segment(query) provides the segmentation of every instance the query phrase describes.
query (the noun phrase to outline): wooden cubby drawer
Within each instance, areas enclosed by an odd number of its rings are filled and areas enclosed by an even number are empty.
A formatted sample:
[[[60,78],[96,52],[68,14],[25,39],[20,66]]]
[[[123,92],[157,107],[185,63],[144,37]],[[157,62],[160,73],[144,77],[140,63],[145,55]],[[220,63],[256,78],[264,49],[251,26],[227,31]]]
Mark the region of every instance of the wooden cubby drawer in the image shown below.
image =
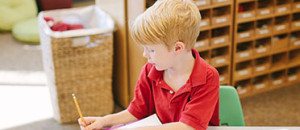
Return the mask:
[[[255,11],[253,10],[250,11],[242,12],[237,15],[238,17],[238,22],[250,21],[254,19],[255,17]]]
[[[278,87],[284,85],[286,82],[286,72],[285,70],[282,70],[278,71],[271,73],[271,83],[272,87]]]
[[[211,56],[210,64],[215,67],[223,66],[228,65],[230,64],[230,60],[229,49],[228,47],[223,47],[221,48],[213,49],[211,53],[212,53]]]
[[[272,41],[272,52],[275,53],[280,52],[286,50],[287,50],[288,45],[289,41],[289,39],[288,34],[283,34],[279,35],[273,36]]]
[[[291,7],[290,0],[276,0],[276,4],[275,9],[274,11],[276,15],[279,15],[289,13],[291,11]]]
[[[256,14],[257,18],[270,17],[272,15],[273,11],[273,7],[269,7],[267,8],[258,9],[256,12]]]
[[[273,27],[272,23],[273,23],[272,19],[263,19],[265,20],[260,20],[256,22],[256,26],[255,33],[256,38],[264,37],[272,35],[272,27]]]
[[[254,38],[255,36],[254,22],[249,22],[247,23],[243,23],[238,25],[237,35],[236,37],[236,41],[239,42],[250,40]]]
[[[256,92],[266,88],[268,88],[269,84],[270,79],[269,81],[269,75],[265,74],[267,75],[263,75],[259,76],[253,78],[253,84],[252,82],[254,91],[256,91]]]
[[[254,38],[254,33],[255,35],[254,30],[247,30],[249,31],[239,32],[237,35],[237,41],[240,42],[250,40]]]
[[[253,47],[255,47],[253,52],[255,57],[259,57],[268,55],[269,53],[270,55],[271,47],[271,38],[262,38],[264,39],[259,39],[255,41],[255,46]]]
[[[210,0],[194,0],[194,2],[200,10],[202,8],[205,7],[212,5],[211,4]]]
[[[288,70],[288,74],[287,78],[288,82],[292,83],[295,82],[300,82],[300,66],[296,66],[296,67],[289,68]]]
[[[229,25],[231,21],[231,6],[222,6],[224,7],[219,7],[212,9],[212,26],[216,26]]]
[[[272,71],[285,68],[287,65],[288,61],[288,57],[286,52],[282,52],[284,53],[280,53],[272,55],[272,62],[271,67],[272,65]]]
[[[300,49],[293,49],[295,50],[290,50],[289,53],[289,57],[288,55],[289,59],[288,57],[289,62],[288,60],[289,65],[299,65],[300,63]]]
[[[273,32],[273,34],[278,34],[285,33],[289,32],[290,28],[289,29],[290,23],[290,16],[288,15],[283,15],[285,16],[281,16],[275,17]]]
[[[210,57],[211,59],[210,55],[210,51],[209,50],[205,51],[199,52],[201,58],[203,58],[208,64],[210,61]]]
[[[210,36],[210,32],[209,30],[207,31],[201,31],[194,46],[198,51],[206,50],[209,49]]]
[[[253,1],[251,2],[240,3],[238,4],[237,17],[237,21],[240,22],[247,21],[255,19],[255,13],[256,15],[255,8],[255,2]]]
[[[222,46],[227,45],[229,45],[229,35],[223,35],[225,36],[213,37],[211,40],[211,47],[213,48]]]
[[[296,21],[292,21],[292,25],[291,26],[292,30],[299,30],[300,28],[300,20]]]
[[[300,13],[295,13],[292,15],[292,19],[291,28],[293,30],[300,30]]]
[[[255,44],[251,41],[249,42],[238,43],[235,55],[234,56],[236,62],[244,61],[247,60],[251,59],[253,55],[253,44]]]
[[[271,60],[269,56],[260,58],[254,60],[254,67],[253,72],[256,76],[257,75],[263,74],[268,72],[271,66]]]
[[[287,22],[288,23],[285,23],[274,25],[273,32],[275,34],[283,33],[287,33],[289,30],[289,25],[291,25]]]
[[[236,86],[237,91],[239,95],[248,95],[252,93],[252,89],[253,89],[251,82],[251,79],[245,79],[247,80],[243,80],[236,82],[234,86]]]
[[[252,76],[252,72],[253,70],[251,61],[244,61],[246,62],[237,63],[236,66],[236,70],[234,72],[234,80],[239,80],[247,78],[250,78]]]
[[[207,30],[210,26],[210,19],[203,19],[202,21],[201,19],[200,26],[201,30]]]
[[[212,32],[212,37],[210,46],[213,48],[222,46],[227,45],[229,44],[230,37],[229,39],[230,32],[230,28],[228,27],[223,27],[221,28],[213,29]]]
[[[300,46],[300,31],[296,31],[298,32],[293,32],[291,35],[290,39],[290,43],[289,48],[291,49],[295,48],[299,48]]]
[[[200,29],[203,30],[209,29],[211,26],[211,10],[209,9],[205,9],[207,10],[200,10],[200,13],[202,18],[200,22]]]
[[[216,67],[228,65],[230,61],[229,55],[221,55],[223,56],[219,56],[211,58],[210,63],[212,66]]]
[[[199,51],[208,50],[209,48],[209,39],[203,39],[205,40],[198,41],[196,42],[194,48],[195,46],[195,49]]]
[[[229,15],[225,15],[221,16],[217,16],[212,18],[212,26],[219,26],[226,25],[230,24],[231,20],[231,16]]]
[[[294,3],[292,5],[292,9],[295,13],[295,11],[300,11],[300,1],[298,0],[294,0]]]
[[[215,6],[224,5],[232,3],[231,2],[231,0],[210,0],[212,1],[212,5]]]
[[[272,0],[259,0],[257,1],[257,5],[256,14],[257,18],[267,17],[272,16],[272,15],[274,8],[273,9],[274,1]]]
[[[216,69],[218,70],[219,74],[220,85],[221,84],[229,84],[230,82],[229,67],[230,66],[224,66],[222,67],[217,67]]]

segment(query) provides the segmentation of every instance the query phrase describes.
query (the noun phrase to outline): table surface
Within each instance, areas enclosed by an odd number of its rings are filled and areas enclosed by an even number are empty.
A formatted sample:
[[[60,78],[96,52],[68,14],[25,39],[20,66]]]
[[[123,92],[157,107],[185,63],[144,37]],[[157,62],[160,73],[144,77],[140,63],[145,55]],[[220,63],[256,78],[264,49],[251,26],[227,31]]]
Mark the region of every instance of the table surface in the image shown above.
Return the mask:
[[[232,126],[228,127],[230,126],[220,126],[218,127],[210,126],[209,125],[208,130],[300,130],[300,126],[298,127],[292,127],[288,126],[290,127],[280,126],[276,127],[276,126],[269,127],[265,126],[257,126],[253,127],[247,126],[240,126],[236,127]]]

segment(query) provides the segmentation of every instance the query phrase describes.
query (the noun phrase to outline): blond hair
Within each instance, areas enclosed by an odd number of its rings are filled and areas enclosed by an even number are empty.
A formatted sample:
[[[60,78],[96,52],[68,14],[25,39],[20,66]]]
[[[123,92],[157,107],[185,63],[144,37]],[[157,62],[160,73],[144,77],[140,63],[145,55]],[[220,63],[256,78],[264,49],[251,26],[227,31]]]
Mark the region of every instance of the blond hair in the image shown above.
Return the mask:
[[[142,14],[137,17],[133,23],[131,27],[131,35],[134,41],[140,44],[165,44],[169,50],[173,46],[175,42],[180,41],[184,43],[187,49],[193,48],[200,31],[200,23],[201,17],[199,11],[197,7],[194,3],[189,0],[157,0],[154,5],[150,7]]]

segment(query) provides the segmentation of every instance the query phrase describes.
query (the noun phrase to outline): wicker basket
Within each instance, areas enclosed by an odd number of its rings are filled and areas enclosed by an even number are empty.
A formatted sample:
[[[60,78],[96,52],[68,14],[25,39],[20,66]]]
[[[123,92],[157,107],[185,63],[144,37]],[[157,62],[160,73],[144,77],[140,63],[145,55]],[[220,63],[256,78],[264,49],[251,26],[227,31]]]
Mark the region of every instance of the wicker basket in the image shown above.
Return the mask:
[[[43,58],[44,69],[47,75],[48,81],[48,85],[50,89],[52,104],[54,111],[54,118],[58,121],[62,123],[76,122],[79,117],[71,94],[75,93],[84,116],[99,116],[111,113],[113,112],[112,78],[113,48],[113,21],[109,16],[99,9],[93,6],[88,7],[47,11],[39,13],[39,18],[40,34]],[[83,16],[90,16],[86,19],[96,20],[91,17],[101,17],[97,19],[103,21],[93,21],[89,23],[101,23],[102,25],[94,25],[90,24],[88,29],[60,32],[52,32],[42,17],[49,16],[56,18],[58,18],[75,12]]]

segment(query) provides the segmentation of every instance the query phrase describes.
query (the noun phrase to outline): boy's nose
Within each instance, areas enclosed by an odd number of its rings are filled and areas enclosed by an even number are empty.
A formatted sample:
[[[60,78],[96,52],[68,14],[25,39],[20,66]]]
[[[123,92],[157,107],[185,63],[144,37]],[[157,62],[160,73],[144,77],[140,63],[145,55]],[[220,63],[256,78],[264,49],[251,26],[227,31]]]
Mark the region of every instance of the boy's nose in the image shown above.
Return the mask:
[[[148,55],[146,51],[143,51],[143,57],[148,58]]]

